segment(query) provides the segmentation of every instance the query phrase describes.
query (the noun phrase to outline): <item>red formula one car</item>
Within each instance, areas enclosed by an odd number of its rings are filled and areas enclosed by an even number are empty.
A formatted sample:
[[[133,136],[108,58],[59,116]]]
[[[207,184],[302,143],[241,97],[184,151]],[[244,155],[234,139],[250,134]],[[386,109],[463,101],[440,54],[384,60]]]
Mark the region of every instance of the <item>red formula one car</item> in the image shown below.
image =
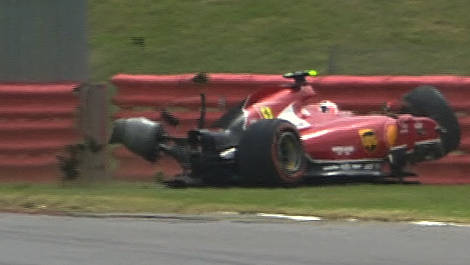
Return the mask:
[[[313,87],[306,82],[306,76],[316,75],[316,71],[302,71],[283,75],[294,80],[292,84],[284,87],[265,88],[250,95],[238,106],[228,111],[209,129],[197,129],[188,131],[186,138],[176,138],[167,134],[162,124],[142,118],[122,119],[115,121],[110,143],[121,143],[135,153],[150,161],[156,161],[162,152],[175,158],[184,168],[183,174],[177,178],[178,182],[189,184],[203,183],[208,184],[234,184],[273,185],[297,183],[308,178],[342,176],[397,177],[401,178],[412,174],[407,171],[407,165],[423,161],[439,159],[458,147],[460,140],[460,130],[456,116],[440,92],[435,88],[428,86],[419,87],[403,96],[403,107],[399,114],[387,113],[380,115],[355,115],[347,111],[340,111],[335,103],[328,101],[319,101],[312,103],[316,95]],[[165,111],[161,117],[169,123],[177,122],[176,118]],[[203,102],[200,121],[204,121],[205,107]]]

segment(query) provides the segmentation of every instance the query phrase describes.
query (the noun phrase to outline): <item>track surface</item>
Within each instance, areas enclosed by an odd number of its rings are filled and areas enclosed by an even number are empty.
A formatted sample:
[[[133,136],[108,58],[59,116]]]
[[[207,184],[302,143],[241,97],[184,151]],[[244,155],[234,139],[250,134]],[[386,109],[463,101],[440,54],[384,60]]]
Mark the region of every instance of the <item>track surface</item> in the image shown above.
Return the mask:
[[[470,227],[423,227],[405,223],[343,222],[300,222],[272,220],[250,217],[227,218],[197,217],[164,217],[148,219],[126,218],[87,218],[10,214],[0,214],[0,265],[27,265],[38,264],[57,265],[92,264],[98,265],[141,264],[166,264],[170,265],[191,264],[232,264],[236,265],[253,264],[333,264],[337,265],[418,264],[437,265],[470,264]]]

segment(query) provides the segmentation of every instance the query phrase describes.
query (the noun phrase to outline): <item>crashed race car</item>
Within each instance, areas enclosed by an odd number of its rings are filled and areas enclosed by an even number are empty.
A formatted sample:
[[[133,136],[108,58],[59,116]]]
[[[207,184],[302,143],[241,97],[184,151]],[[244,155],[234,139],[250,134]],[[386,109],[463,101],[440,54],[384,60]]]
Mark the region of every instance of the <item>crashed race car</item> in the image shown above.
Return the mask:
[[[327,100],[315,100],[317,96],[312,86],[306,80],[306,76],[316,76],[316,70],[288,73],[283,76],[294,81],[288,85],[262,89],[251,94],[237,106],[229,110],[208,129],[204,129],[205,111],[205,95],[201,95],[201,115],[198,129],[187,131],[187,137],[173,137],[166,132],[163,124],[177,124],[177,118],[167,111],[162,112],[162,123],[142,118],[119,119],[114,122],[110,143],[122,143],[131,151],[149,161],[156,162],[163,153],[176,159],[182,166],[184,172],[171,182],[188,185],[210,184],[286,185],[317,177],[331,178],[337,176],[382,178],[387,177],[403,178],[414,175],[409,169],[409,165],[424,161],[439,159],[458,147],[460,140],[460,128],[455,114],[439,90],[430,86],[417,87],[403,96],[401,110],[395,113],[385,111],[379,115],[356,115],[349,111],[341,111],[335,103]]]

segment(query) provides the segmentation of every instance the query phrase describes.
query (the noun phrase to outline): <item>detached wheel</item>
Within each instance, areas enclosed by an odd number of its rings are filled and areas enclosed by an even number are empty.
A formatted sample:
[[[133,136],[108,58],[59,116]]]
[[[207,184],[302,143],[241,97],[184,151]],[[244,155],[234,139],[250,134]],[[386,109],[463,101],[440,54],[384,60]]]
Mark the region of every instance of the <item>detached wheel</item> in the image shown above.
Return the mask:
[[[306,164],[305,157],[301,142],[297,130],[294,125],[287,121],[279,119],[262,119],[249,126],[241,137],[238,148],[238,166],[240,175],[247,183],[254,184],[288,184],[295,183],[301,180],[305,172]]]
[[[405,113],[409,113],[418,116],[426,116],[431,118],[436,121],[443,130],[441,132],[441,138],[445,153],[446,154],[458,148],[460,141],[461,134],[460,131],[460,127],[456,115],[444,97],[439,90],[432,86],[420,86],[403,96],[404,106],[402,110]]]
[[[110,144],[119,143],[123,144],[131,151],[149,161],[154,162],[158,159],[160,151],[159,146],[165,139],[166,133],[160,123],[151,121],[145,118],[130,118],[128,119],[119,119],[113,122],[112,134],[109,142]]]

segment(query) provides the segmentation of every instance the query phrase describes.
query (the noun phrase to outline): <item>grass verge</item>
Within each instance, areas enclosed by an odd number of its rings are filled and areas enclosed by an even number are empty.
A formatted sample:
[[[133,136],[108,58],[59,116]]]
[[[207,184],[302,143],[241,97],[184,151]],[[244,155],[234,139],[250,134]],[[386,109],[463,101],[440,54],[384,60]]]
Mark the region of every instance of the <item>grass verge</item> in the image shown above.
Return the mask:
[[[118,72],[139,73],[229,72],[280,73],[313,67],[323,74],[468,74],[470,67],[470,33],[470,17],[468,13],[470,2],[466,0],[397,0],[393,1],[375,0],[300,0],[290,3],[283,0],[161,0],[157,1],[139,0],[90,0],[89,5],[89,39],[93,80],[105,81]]]
[[[146,183],[114,183],[112,184],[99,184],[84,186],[60,186],[56,184],[0,184],[0,210],[7,211],[42,212],[85,212],[106,213],[110,212],[131,213],[186,213],[195,214],[222,211],[278,213],[297,215],[314,215],[332,219],[353,217],[358,218],[391,221],[416,220],[422,219],[470,223],[470,185],[456,186],[382,185],[358,184],[360,185],[303,187],[290,189],[280,188],[206,188],[172,189]]]

